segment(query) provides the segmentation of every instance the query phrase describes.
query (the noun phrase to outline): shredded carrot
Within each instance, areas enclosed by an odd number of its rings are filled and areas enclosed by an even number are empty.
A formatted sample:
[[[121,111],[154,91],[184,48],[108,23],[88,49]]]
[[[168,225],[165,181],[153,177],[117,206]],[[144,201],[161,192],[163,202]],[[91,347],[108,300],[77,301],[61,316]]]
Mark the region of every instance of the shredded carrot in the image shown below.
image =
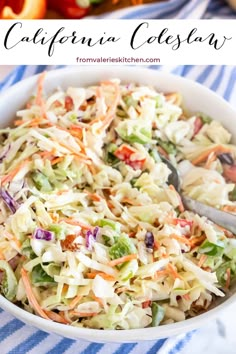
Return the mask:
[[[72,124],[71,126],[70,124],[70,129],[74,131],[77,130],[77,131],[81,131],[84,129],[80,126],[76,125]]]
[[[157,250],[160,248],[160,243],[156,240],[154,238],[154,249]]]
[[[80,147],[83,152],[85,153],[85,147],[81,140],[82,138],[82,128],[74,125],[69,128],[69,130],[60,126],[56,125],[54,125],[57,129],[65,131],[73,136],[77,138],[76,141]]]
[[[1,251],[0,249],[0,260],[4,260],[5,258],[2,252]]]
[[[44,311],[40,306],[33,292],[33,290],[31,287],[30,280],[28,274],[28,272],[23,268],[22,267],[21,272],[22,280],[24,285],[27,297],[31,305],[38,314],[42,317],[49,320],[50,319]]]
[[[160,271],[156,271],[154,275],[154,278],[157,279],[157,278],[165,276],[169,274],[170,273],[166,270],[158,270]]]
[[[167,269],[170,273],[175,279],[178,278],[178,279],[182,279],[182,278],[175,269],[173,265],[170,263],[167,265]]]
[[[98,304],[102,307],[104,307],[104,304],[101,298],[97,297],[94,295],[92,295],[92,297],[97,303],[98,301]]]
[[[91,272],[86,274],[89,279],[93,279],[98,275],[102,277],[104,279],[110,281],[114,281],[116,280],[114,276],[107,274],[103,272]]]
[[[96,166],[95,166],[91,164],[92,165],[89,165],[87,166],[92,175],[95,175],[97,173],[97,169]]]
[[[103,198],[96,193],[92,193],[86,190],[83,191],[87,194],[88,194],[89,197],[94,201],[101,201]]]
[[[206,236],[204,235],[202,235],[198,237],[191,238],[190,241],[191,248],[194,248],[196,246],[202,245],[201,244],[206,238]]]
[[[68,315],[68,311],[59,311],[59,315],[66,321],[70,324],[73,322],[69,317]]]
[[[57,191],[56,195],[57,193],[57,195],[61,195],[65,193],[68,193],[69,190],[67,189],[63,189],[65,190],[61,190]]]
[[[216,153],[216,155],[220,153],[226,153],[231,151],[231,149],[227,147],[225,147],[221,145],[217,145],[210,148],[202,153],[201,154],[191,161],[193,165],[197,165],[203,162],[207,159],[211,152],[212,153]]]
[[[78,317],[92,317],[97,315],[99,313],[94,312],[88,313],[84,312],[70,311],[69,313],[72,315],[74,315]]]
[[[38,81],[38,85],[36,99],[36,104],[40,106],[41,108],[41,112],[42,116],[46,118],[46,115],[45,102],[43,98],[43,87],[46,75],[46,72],[44,72],[40,74]]]
[[[168,258],[170,256],[166,253],[161,253],[161,258]]]
[[[44,310],[44,312],[49,318],[50,319],[53,321],[64,324],[69,324],[69,321],[64,318],[66,317],[63,317],[59,314],[52,311],[46,310]]]
[[[84,162],[86,164],[91,164],[91,160],[84,154],[76,151],[71,147],[68,145],[67,145],[60,141],[61,142],[54,140],[56,139],[52,139],[55,141],[61,146],[68,150],[70,152],[80,160],[80,162]]]
[[[58,214],[57,214],[50,212],[48,213],[53,221],[57,223],[59,219],[59,218]]]
[[[118,294],[129,290],[129,289],[125,287],[121,287],[117,289],[116,290],[117,295]]]
[[[21,169],[22,169],[29,163],[29,159],[27,159],[21,163],[7,175],[4,176],[1,180],[1,184],[3,185],[9,183],[7,182],[11,182]]]
[[[63,294],[67,293],[69,286],[68,284],[64,284],[62,290],[62,291]]]
[[[107,203],[107,204],[110,209],[114,209],[114,205],[113,205],[112,201],[108,200]]]
[[[60,141],[59,143],[60,145],[68,150],[73,154],[84,159],[88,159],[88,158],[87,156],[80,153],[76,151],[71,147],[69,145],[65,144],[64,143]]]
[[[214,162],[216,160],[216,156],[215,152],[211,152],[208,157],[206,163],[204,167],[207,169],[209,169],[213,161]]]
[[[198,264],[199,267],[201,268],[206,260],[207,260],[207,255],[203,254],[200,256],[200,258]]]
[[[179,210],[181,213],[185,211],[184,204],[183,206],[182,200],[179,194],[176,190],[174,186],[173,185],[169,185],[169,189],[170,189],[176,192],[179,202]]]
[[[43,101],[42,95],[43,93],[43,86],[46,75],[46,74],[45,70],[44,72],[40,74],[38,81],[38,86],[36,100],[36,104],[38,105],[42,105]]]
[[[133,231],[134,232],[131,232],[127,235],[131,238],[134,238],[136,234],[137,233]]]
[[[22,245],[18,238],[13,234],[8,232],[9,231],[4,231],[4,234],[6,237],[7,238],[10,240],[14,241],[14,242],[19,250],[20,248],[21,250]]]
[[[216,226],[217,226],[219,230],[221,230],[226,234],[224,235],[228,238],[234,238],[234,237],[233,233],[228,230],[217,224]]]
[[[56,152],[54,148],[53,150],[49,151],[43,151],[37,152],[37,155],[41,156],[40,157],[44,159],[53,158]]]
[[[110,85],[114,87],[115,91],[115,97],[112,104],[109,108],[107,114],[101,117],[98,117],[89,123],[89,125],[93,125],[96,123],[101,122],[102,124],[103,125],[99,128],[99,132],[100,131],[106,128],[106,126],[110,125],[114,117],[117,106],[120,98],[120,94],[118,85],[117,84],[110,81],[105,81],[101,83],[104,85]]]
[[[137,259],[137,254],[129,254],[131,255],[127,255],[117,259],[115,259],[109,262],[108,263],[107,265],[112,267],[125,262],[135,259]]]
[[[54,165],[64,160],[64,156],[62,156],[60,157],[55,158],[51,161],[51,165]]]
[[[173,93],[168,93],[164,94],[165,97],[167,102],[170,102],[178,106],[181,104],[181,95],[177,92],[171,92]]]
[[[114,84],[115,92],[115,97],[113,103],[108,112],[105,118],[102,122],[102,127],[98,130],[100,131],[106,128],[106,127],[110,125],[114,118],[117,106],[120,98],[120,94],[118,85]]]
[[[63,221],[68,224],[72,225],[79,226],[83,229],[87,230],[91,230],[93,227],[89,225],[87,225],[81,222],[75,220],[71,218],[66,218],[64,219],[60,219],[60,221]]]
[[[80,127],[80,130],[73,130],[71,127],[69,131],[72,136],[76,138],[80,141],[81,140],[83,136],[82,134],[82,130]]]
[[[22,124],[29,123],[26,125],[31,126],[38,125],[40,122],[38,118],[34,118],[36,119],[29,120],[25,120],[19,119],[21,120],[16,120],[14,121],[14,125],[17,126],[24,125]]]
[[[178,241],[187,245],[191,245],[190,240],[189,241],[186,237],[177,235],[176,234],[172,234],[171,233],[170,238],[172,238]]]
[[[40,118],[33,118],[35,119],[27,120],[16,120],[14,121],[14,125],[17,126],[24,125],[22,124],[28,123],[27,126],[30,127],[38,127],[38,126],[43,124],[44,125],[50,126],[52,125],[49,121],[43,120]]]
[[[165,149],[160,146],[157,147],[159,148],[157,148],[161,155],[162,155],[166,158],[169,159],[169,156],[167,152],[165,151],[167,150],[163,150]]]
[[[78,295],[74,298],[73,299],[69,305],[70,310],[71,309],[75,309],[74,308],[77,304],[82,298],[82,296],[80,295]]]
[[[79,248],[80,250],[80,245],[78,243],[74,243],[75,238],[76,240],[76,235],[74,234],[70,234],[72,235],[67,235],[65,239],[60,241],[62,249],[64,250],[77,251]]]
[[[228,289],[229,289],[231,278],[231,272],[230,268],[227,268],[226,273],[226,281],[225,288]]]
[[[227,205],[223,206],[222,210],[228,212],[236,212],[236,205]]]
[[[142,206],[142,204],[138,203],[135,202],[135,200],[128,198],[123,198],[122,202],[125,203],[127,203],[131,205],[138,206]]]

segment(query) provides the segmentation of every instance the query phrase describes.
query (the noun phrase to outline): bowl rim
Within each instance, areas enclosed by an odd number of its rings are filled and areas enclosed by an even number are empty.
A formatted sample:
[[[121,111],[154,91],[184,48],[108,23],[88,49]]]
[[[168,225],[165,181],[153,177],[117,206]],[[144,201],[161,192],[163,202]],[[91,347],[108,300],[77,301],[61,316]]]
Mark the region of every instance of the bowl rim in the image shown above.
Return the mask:
[[[108,342],[119,343],[136,342],[146,340],[155,340],[168,337],[193,330],[199,327],[204,323],[214,318],[227,306],[231,305],[236,299],[236,293],[224,302],[216,307],[194,317],[182,321],[157,327],[153,327],[123,330],[102,330],[96,329],[75,327],[58,323],[44,319],[37,315],[32,314],[14,304],[0,294],[0,306],[5,310],[9,312],[17,318],[28,324],[50,333],[55,333],[73,339],[81,339],[89,341],[104,343]],[[192,86],[208,95],[210,95],[221,104],[223,104],[223,108],[231,114],[236,113],[233,107],[223,98],[205,86],[193,80],[174,74],[156,70],[151,68],[120,66],[106,66],[105,68],[100,66],[84,67],[70,67],[53,70],[47,72],[46,80],[53,80],[53,78],[60,76],[64,76],[68,73],[79,73],[92,75],[100,70],[107,73],[111,68],[116,75],[113,77],[119,77],[119,73],[126,73],[128,78],[130,73],[138,71],[144,75],[151,72],[157,76],[174,81],[178,84],[178,82],[182,82]],[[9,87],[0,94],[0,102],[10,94],[14,94],[22,87],[26,87],[31,84],[35,84],[40,74],[37,74],[24,79]],[[155,86],[159,86],[156,82]],[[117,335],[118,333],[122,336]]]

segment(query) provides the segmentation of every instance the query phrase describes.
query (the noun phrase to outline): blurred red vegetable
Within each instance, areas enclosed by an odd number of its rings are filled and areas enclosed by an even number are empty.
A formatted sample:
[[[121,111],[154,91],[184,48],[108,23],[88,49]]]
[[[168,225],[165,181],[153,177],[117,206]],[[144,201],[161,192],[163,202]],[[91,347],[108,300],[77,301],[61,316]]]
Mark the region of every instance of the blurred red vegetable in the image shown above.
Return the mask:
[[[3,19],[43,19],[46,13],[46,0],[0,0],[0,18]]]
[[[90,6],[86,7],[83,7],[79,6],[77,1],[75,0],[48,0],[48,7],[53,10],[57,11],[63,16],[70,19],[79,19],[87,15],[90,9]]]

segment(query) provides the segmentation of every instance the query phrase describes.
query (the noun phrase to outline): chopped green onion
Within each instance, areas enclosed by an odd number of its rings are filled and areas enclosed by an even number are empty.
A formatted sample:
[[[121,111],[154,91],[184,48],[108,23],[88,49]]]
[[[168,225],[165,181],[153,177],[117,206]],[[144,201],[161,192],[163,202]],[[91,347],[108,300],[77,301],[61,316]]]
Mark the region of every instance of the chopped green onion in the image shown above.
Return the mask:
[[[161,162],[161,159],[159,154],[157,150],[155,149],[151,149],[149,153],[152,158],[153,158],[155,162]]]
[[[102,219],[98,221],[97,224],[100,227],[108,226],[112,229],[118,233],[120,233],[121,225],[118,223],[111,220],[106,219]]]
[[[76,114],[74,113],[73,113],[69,116],[69,120],[72,122],[76,123],[78,120],[78,118]]]
[[[4,273],[4,275],[2,281],[0,285],[1,290],[5,297],[10,301],[11,301],[15,298],[17,289],[17,280],[15,275],[11,267],[8,263],[8,262],[4,260],[0,260],[0,271],[1,269]]]
[[[54,283],[54,279],[45,272],[41,265],[42,264],[38,264],[38,265],[34,267],[31,274],[32,282],[35,285],[41,286],[45,284],[52,283]]]
[[[201,119],[203,124],[210,124],[212,120],[213,119],[209,116],[203,113],[198,113],[198,115]]]
[[[64,226],[57,224],[52,224],[51,226],[50,224],[49,231],[50,231],[54,232],[56,239],[60,240],[64,240],[65,238],[66,231]]]
[[[160,140],[158,140],[158,145],[159,145],[169,154],[171,154],[175,155],[177,151],[176,147],[173,143]]]
[[[52,191],[52,186],[49,181],[48,179],[43,173],[39,172],[33,172],[31,175],[32,178],[35,184],[36,188],[43,191],[48,192]]]
[[[113,259],[117,259],[127,255],[137,253],[136,247],[135,247],[133,243],[128,236],[124,235],[123,235],[121,236],[120,236],[115,244],[110,248],[109,253],[110,257]]]
[[[232,261],[228,261],[222,264],[217,268],[216,273],[217,279],[219,283],[221,286],[225,286],[226,284],[226,273],[227,269],[230,269],[230,273],[231,277],[232,278],[236,276],[236,265],[235,261],[231,260]]]
[[[123,99],[125,103],[128,107],[132,106],[132,107],[136,108],[138,104],[138,101],[132,98],[134,97],[130,96],[126,96],[124,97],[123,98]]]
[[[205,241],[204,241],[198,249],[198,252],[201,254],[205,254],[209,256],[219,257],[223,255],[224,249],[224,244],[222,243],[217,245],[212,243],[207,240]]]
[[[21,253],[28,258],[33,259],[37,256],[36,255],[33,250],[30,243],[30,239],[28,237],[22,244]]]
[[[230,201],[236,201],[236,185],[235,185],[233,190],[229,193],[229,197]]]
[[[151,326],[154,327],[158,326],[161,322],[163,319],[165,315],[165,309],[161,306],[156,303],[157,302],[153,302],[151,307],[152,311],[152,321]]]

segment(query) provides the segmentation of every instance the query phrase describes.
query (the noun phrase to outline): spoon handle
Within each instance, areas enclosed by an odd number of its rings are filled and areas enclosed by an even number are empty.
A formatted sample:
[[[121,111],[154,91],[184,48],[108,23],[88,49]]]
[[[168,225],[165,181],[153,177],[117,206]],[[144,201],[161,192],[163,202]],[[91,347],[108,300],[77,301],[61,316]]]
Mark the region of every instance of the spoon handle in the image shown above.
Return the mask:
[[[230,231],[234,234],[236,234],[236,215],[222,211],[219,210],[210,206],[209,206],[185,196],[182,196],[182,200],[184,205],[187,209],[192,211],[200,215],[200,216],[204,216],[215,223]]]

